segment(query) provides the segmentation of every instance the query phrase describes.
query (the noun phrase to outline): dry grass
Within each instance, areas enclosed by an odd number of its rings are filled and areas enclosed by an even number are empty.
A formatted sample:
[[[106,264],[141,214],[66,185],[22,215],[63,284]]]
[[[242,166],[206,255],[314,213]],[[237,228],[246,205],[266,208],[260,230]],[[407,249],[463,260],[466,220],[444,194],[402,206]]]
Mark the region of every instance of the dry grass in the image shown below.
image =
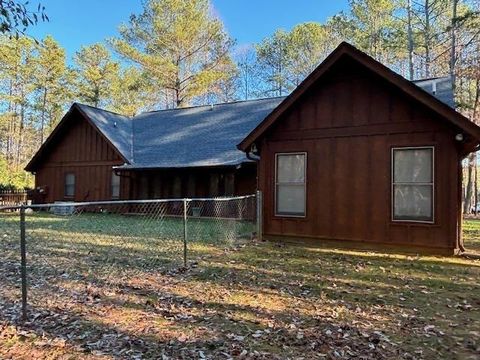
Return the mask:
[[[66,254],[65,258],[58,257],[61,251],[53,252],[56,244],[49,244],[49,252],[56,255],[45,259],[44,268],[32,269],[30,322],[23,324],[18,321],[18,268],[10,246],[1,250],[9,256],[0,256],[1,305],[0,328],[0,359],[58,359],[213,358],[217,359],[240,358],[292,359],[333,358],[477,359],[480,351],[480,283],[480,261],[459,258],[423,257],[295,246],[284,246],[268,243],[251,243],[227,249],[220,245],[204,243],[192,245],[193,266],[186,271],[174,270],[156,261],[136,267],[134,262],[122,262],[89,271],[84,261],[82,267],[71,254],[72,248],[61,247]],[[465,227],[466,245],[473,248],[480,243],[480,222],[468,221]],[[145,245],[134,252],[151,253],[152,249]],[[103,240],[97,233],[94,237],[97,245]],[[93,256],[87,252],[76,256]],[[106,241],[105,248],[113,245]]]

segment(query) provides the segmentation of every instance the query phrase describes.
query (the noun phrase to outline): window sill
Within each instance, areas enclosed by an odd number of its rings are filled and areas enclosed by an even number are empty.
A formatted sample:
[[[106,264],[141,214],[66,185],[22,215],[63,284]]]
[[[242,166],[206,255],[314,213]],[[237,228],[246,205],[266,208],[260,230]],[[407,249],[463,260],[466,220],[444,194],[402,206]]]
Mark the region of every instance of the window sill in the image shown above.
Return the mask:
[[[305,215],[290,215],[276,214],[271,217],[275,220],[298,220],[305,221],[307,220],[307,216]]]
[[[422,221],[404,220],[391,220],[389,225],[405,226],[409,226],[428,227],[439,227],[439,225],[435,222]]]

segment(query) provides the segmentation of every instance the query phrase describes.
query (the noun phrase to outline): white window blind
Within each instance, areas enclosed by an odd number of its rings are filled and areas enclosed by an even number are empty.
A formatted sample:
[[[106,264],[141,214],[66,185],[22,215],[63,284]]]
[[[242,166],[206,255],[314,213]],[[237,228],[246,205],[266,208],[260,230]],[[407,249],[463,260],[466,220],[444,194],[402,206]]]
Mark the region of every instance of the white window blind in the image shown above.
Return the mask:
[[[301,216],[305,216],[306,188],[306,153],[290,153],[286,154],[276,154],[276,176],[275,181],[276,203],[276,215]]]

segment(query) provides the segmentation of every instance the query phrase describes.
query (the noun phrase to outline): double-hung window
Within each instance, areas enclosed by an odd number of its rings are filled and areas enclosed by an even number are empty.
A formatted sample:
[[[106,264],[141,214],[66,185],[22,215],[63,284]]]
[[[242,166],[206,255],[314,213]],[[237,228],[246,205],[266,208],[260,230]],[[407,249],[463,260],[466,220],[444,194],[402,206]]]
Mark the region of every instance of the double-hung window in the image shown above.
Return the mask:
[[[112,172],[111,181],[111,198],[114,199],[119,199],[120,195],[120,176],[118,175],[114,172]]]
[[[307,157],[306,153],[280,153],[276,154],[275,191],[275,214],[278,216],[305,216],[306,208],[306,165]]]
[[[392,194],[393,200],[392,207],[392,219],[396,221],[434,222],[434,147],[401,147],[392,149]]]
[[[75,174],[71,173],[67,173],[65,174],[64,185],[64,196],[68,198],[73,198],[75,194]]]

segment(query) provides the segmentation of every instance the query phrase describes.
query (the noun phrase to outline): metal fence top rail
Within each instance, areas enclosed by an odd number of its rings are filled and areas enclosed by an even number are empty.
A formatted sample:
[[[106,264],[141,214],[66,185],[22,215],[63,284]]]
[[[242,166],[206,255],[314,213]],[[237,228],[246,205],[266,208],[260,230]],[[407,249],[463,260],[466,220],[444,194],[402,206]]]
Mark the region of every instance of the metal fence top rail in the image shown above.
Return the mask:
[[[136,200],[117,200],[105,201],[83,202],[71,202],[67,201],[54,203],[23,205],[0,207],[0,211],[5,210],[17,210],[31,208],[30,209],[52,207],[81,206],[124,205],[165,203],[174,202],[208,201],[218,201],[222,202],[229,201],[246,199],[251,198],[255,198],[255,195],[244,195],[246,196],[228,197],[202,198],[182,198],[160,199]]]

